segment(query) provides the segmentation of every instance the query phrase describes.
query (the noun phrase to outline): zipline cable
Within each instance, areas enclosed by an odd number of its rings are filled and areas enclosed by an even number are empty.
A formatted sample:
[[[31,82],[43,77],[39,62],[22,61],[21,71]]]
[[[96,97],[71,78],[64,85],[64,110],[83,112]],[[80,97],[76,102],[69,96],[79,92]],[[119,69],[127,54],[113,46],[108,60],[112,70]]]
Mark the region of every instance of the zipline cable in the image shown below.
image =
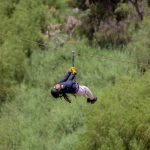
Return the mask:
[[[109,57],[100,56],[96,55],[98,56],[92,55],[88,56],[88,54],[86,57],[88,58],[93,57],[99,59],[101,62],[101,59],[106,60],[115,61],[113,62],[118,62],[118,64],[121,63],[128,63],[137,65],[150,66],[150,64],[146,63],[142,63],[133,61],[121,60],[117,60],[113,58]],[[81,57],[79,56],[78,56],[79,58]],[[82,55],[84,56],[86,55]]]
[[[149,66],[149,64],[147,63],[140,63],[131,61],[121,60],[117,60],[110,57],[106,57],[102,56],[100,57],[99,55],[95,55],[94,53],[90,55],[86,55],[88,56],[84,55],[86,54],[82,55],[78,55],[76,56],[80,58],[80,56],[85,56],[86,56],[86,58],[90,58],[92,57],[96,58],[101,61],[103,59],[105,61],[109,60],[118,63],[116,64],[124,63],[128,63],[132,64],[141,65]],[[40,42],[27,39],[23,38],[20,38],[20,40],[27,42],[34,43],[32,44],[37,44],[41,46],[48,47],[46,48],[51,48],[49,45],[40,43]],[[72,66],[74,66],[74,59],[75,55],[74,52],[74,48],[72,51]],[[70,44],[68,43],[72,44],[77,43],[81,43],[79,42],[69,42],[67,41],[66,43]],[[0,33],[0,36],[10,36],[7,34],[8,35]],[[81,106],[82,107],[77,101],[77,104],[80,110],[81,108],[82,110]],[[146,81],[147,83],[150,82],[150,81]]]
[[[92,57],[101,59],[106,60],[108,60],[120,63],[127,63],[139,65],[144,66],[150,66],[150,64],[148,63],[143,63],[130,61],[124,60],[118,60],[108,57],[103,57],[105,56],[99,57],[96,53],[96,56],[93,52],[93,54],[89,55],[86,56],[87,58]],[[36,44],[38,44],[40,46],[44,46],[46,49],[46,47],[49,48],[53,48],[51,47],[47,44],[40,43],[40,42],[27,39],[23,38],[20,38],[21,41],[30,42]],[[74,43],[72,44],[77,43],[81,43],[79,41],[77,42],[70,42],[66,41],[66,43],[72,43],[70,44]],[[8,36],[8,34],[6,34],[0,33],[0,36]],[[75,54],[72,52],[72,57],[75,57],[73,55]],[[73,61],[75,60],[72,59],[72,66],[74,62]],[[76,56],[80,57],[81,55],[80,56],[78,55]],[[83,55],[81,56],[85,56],[85,54]],[[146,61],[148,60],[143,60]],[[73,49],[72,51],[74,51]]]

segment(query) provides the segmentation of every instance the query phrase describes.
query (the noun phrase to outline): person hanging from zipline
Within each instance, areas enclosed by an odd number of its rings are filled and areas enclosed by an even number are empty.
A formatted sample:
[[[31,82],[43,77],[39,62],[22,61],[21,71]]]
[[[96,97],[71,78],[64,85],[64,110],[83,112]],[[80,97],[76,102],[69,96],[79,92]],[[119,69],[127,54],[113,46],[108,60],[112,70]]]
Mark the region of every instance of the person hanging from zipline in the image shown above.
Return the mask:
[[[75,96],[85,96],[87,99],[87,103],[89,103],[93,104],[97,101],[97,97],[94,97],[91,91],[88,87],[83,85],[79,85],[75,80],[75,77],[77,73],[77,71],[75,67],[70,67],[68,71],[63,80],[62,80],[55,85],[51,90],[51,95],[55,98],[63,97],[67,102],[71,103],[71,102],[67,94],[73,94]]]

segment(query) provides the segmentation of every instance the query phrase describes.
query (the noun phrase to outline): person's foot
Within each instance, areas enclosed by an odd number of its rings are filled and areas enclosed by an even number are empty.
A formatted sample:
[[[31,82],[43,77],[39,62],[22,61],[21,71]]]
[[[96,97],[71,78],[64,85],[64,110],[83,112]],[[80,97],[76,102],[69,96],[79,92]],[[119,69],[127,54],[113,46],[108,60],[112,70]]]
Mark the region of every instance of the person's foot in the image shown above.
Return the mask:
[[[97,97],[94,97],[94,99],[87,98],[87,103],[89,103],[93,104],[97,101]]]
[[[87,103],[91,103],[91,99],[89,98],[87,98]]]
[[[93,104],[97,101],[97,97],[93,97],[95,98],[91,100],[91,104]]]

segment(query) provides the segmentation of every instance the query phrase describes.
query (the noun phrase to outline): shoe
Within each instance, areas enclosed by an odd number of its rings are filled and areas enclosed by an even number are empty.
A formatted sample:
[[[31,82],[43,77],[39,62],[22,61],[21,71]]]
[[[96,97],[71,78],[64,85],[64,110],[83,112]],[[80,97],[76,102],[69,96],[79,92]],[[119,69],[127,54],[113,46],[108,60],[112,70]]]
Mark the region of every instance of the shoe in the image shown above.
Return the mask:
[[[87,103],[91,103],[91,99],[89,98],[87,98]]]
[[[91,100],[90,98],[87,98],[87,103],[89,103],[93,104],[97,101],[97,97],[93,97],[95,98]]]
[[[95,98],[92,100],[91,99],[91,104],[93,104],[97,101],[97,97],[93,97]]]

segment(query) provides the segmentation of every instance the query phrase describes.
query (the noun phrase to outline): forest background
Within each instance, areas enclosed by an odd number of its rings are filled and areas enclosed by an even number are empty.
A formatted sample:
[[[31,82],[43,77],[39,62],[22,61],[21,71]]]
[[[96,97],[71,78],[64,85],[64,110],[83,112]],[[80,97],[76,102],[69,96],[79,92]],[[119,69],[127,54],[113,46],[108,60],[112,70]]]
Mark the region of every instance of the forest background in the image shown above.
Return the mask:
[[[150,0],[68,0],[0,0],[0,105],[0,150],[109,150],[150,150],[150,55]],[[92,105],[86,104],[86,98],[70,96],[72,103],[70,104],[63,100],[57,100],[51,97],[50,92],[51,87],[63,77],[71,65],[71,52],[73,48],[75,51],[75,65],[78,69],[77,80],[80,84],[87,85],[98,98],[98,101]]]

